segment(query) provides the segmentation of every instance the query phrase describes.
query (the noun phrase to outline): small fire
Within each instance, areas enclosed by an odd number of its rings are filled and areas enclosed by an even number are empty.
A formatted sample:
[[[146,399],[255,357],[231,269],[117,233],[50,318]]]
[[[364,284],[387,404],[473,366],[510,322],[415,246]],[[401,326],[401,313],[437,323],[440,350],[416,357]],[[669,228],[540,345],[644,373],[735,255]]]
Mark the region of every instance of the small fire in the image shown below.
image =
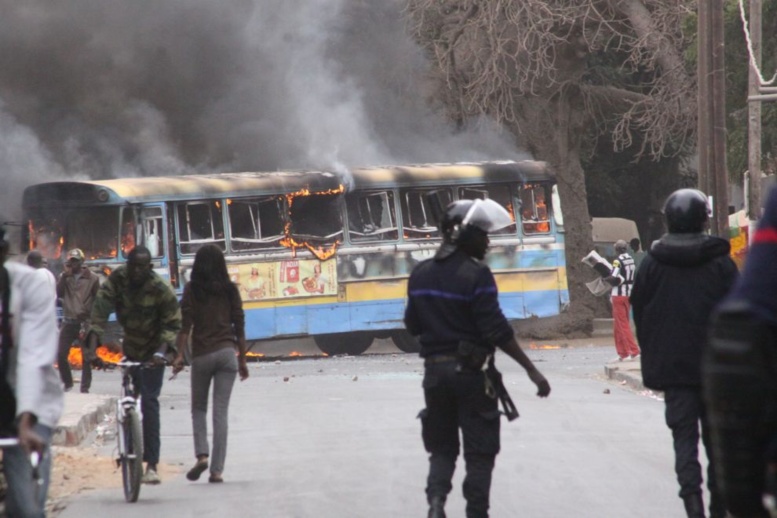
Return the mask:
[[[106,345],[101,345],[96,350],[96,355],[107,363],[116,363],[121,360],[123,354],[119,352],[112,352]],[[68,356],[68,361],[72,368],[79,369],[83,367],[83,357],[81,347],[71,347]]]
[[[531,344],[530,342],[529,348],[533,350],[547,350],[560,349],[561,347],[557,345],[543,344],[545,345],[538,345],[532,342]]]
[[[292,351],[289,355],[291,357],[301,357],[302,355],[301,353],[296,351]]]
[[[262,358],[266,356],[262,353],[260,353],[250,352],[250,351],[246,353],[246,357],[249,358]]]

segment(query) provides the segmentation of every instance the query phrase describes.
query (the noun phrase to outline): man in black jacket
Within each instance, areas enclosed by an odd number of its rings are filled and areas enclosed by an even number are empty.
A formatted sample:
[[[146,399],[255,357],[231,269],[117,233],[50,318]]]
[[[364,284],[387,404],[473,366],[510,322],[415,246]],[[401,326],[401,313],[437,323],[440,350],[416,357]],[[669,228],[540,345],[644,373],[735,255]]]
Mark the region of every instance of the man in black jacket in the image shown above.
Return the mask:
[[[497,287],[490,268],[480,261],[484,258],[489,242],[487,233],[513,223],[508,212],[492,200],[458,200],[449,205],[440,225],[444,241],[434,257],[421,263],[412,271],[408,284],[408,303],[405,314],[405,324],[411,335],[418,337],[421,345],[420,355],[425,359],[424,389],[426,408],[421,412],[422,436],[426,450],[430,453],[430,465],[426,490],[429,506],[428,518],[445,518],[444,508],[460,447],[459,427],[461,431],[467,473],[463,484],[467,518],[487,518],[492,471],[500,445],[500,423],[495,380],[502,378],[494,366],[494,353],[497,346],[521,365],[537,388],[538,397],[548,397],[550,385],[518,345],[511,327],[499,307]]]
[[[681,489],[679,494],[683,501],[689,518],[705,517],[702,496],[702,472],[698,457],[699,425],[701,421],[701,436],[708,458],[712,458],[708,422],[701,389],[701,366],[703,353],[707,345],[708,322],[713,309],[727,294],[737,278],[737,268],[729,255],[730,244],[725,240],[704,233],[709,215],[709,204],[706,196],[696,189],[681,189],[671,194],[663,207],[668,233],[654,243],[641,264],[630,299],[633,309],[638,338],[642,352],[641,359],[643,382],[646,387],[665,392],[665,421],[672,431],[675,454],[675,469]],[[713,518],[723,518],[727,511],[716,486],[714,463],[709,462],[707,483],[711,494],[710,512]]]

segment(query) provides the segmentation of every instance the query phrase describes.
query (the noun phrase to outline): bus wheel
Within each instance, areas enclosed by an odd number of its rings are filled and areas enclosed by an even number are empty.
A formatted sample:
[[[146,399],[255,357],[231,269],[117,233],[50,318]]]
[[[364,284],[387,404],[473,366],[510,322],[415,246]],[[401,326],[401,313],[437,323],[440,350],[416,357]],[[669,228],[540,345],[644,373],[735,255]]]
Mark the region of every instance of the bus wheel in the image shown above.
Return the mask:
[[[373,339],[373,335],[369,333],[363,333],[356,332],[352,333],[341,333],[321,335],[314,336],[314,340],[318,348],[323,352],[330,356],[341,354],[359,355],[365,352],[371,346]]]
[[[420,352],[421,347],[417,339],[408,333],[407,331],[401,330],[402,331],[397,331],[392,334],[392,339],[395,345],[402,351],[408,353],[416,353]]]

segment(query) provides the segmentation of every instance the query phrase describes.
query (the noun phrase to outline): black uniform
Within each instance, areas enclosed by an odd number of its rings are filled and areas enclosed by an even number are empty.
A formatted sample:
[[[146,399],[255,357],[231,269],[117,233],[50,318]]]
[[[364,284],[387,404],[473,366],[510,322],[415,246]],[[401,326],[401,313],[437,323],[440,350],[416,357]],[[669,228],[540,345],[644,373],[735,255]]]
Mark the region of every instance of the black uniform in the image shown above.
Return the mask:
[[[702,441],[710,459],[711,455],[708,421],[701,388],[701,372],[702,356],[706,347],[708,323],[714,307],[725,297],[737,278],[736,266],[729,256],[730,247],[727,241],[700,233],[676,234],[669,233],[654,243],[641,265],[630,297],[640,346],[643,381],[647,388],[665,391],[665,422],[672,431],[675,453],[675,469],[681,489],[679,494],[684,500],[701,494],[702,474],[698,459],[699,423],[701,423]],[[712,496],[711,509],[713,517],[724,516],[725,512],[715,485],[714,462],[708,465],[708,485]]]
[[[426,407],[421,413],[423,442],[430,455],[430,467],[426,491],[430,500],[435,497],[445,498],[451,489],[451,482],[459,449],[459,427],[462,432],[467,474],[463,486],[468,518],[488,517],[490,484],[495,458],[500,448],[500,417],[497,398],[486,394],[485,373],[481,370],[459,368],[457,352],[460,342],[474,343],[490,353],[513,337],[513,332],[498,304],[496,283],[489,268],[459,249],[447,257],[423,261],[413,271],[408,282],[408,303],[405,314],[405,323],[410,334],[418,336],[421,346],[421,356],[425,358],[424,388]],[[493,355],[487,360],[493,364]]]

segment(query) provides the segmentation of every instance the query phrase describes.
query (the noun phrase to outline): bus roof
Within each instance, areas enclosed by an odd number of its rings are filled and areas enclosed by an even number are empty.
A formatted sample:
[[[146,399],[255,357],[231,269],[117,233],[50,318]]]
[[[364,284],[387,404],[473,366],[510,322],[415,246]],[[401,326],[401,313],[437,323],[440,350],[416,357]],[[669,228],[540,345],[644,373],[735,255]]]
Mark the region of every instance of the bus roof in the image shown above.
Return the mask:
[[[352,170],[355,188],[383,187],[401,185],[448,184],[455,184],[465,182],[473,183],[482,181],[491,182],[503,182],[549,180],[554,179],[555,175],[545,162],[527,160],[518,162],[510,161],[471,163],[430,164],[360,168]]]
[[[392,187],[399,185],[436,185],[466,183],[551,180],[554,176],[545,162],[530,161],[441,164],[427,164],[357,168],[345,173],[322,171],[291,171],[223,173],[196,175],[141,177],[105,180],[50,182],[27,187],[24,192],[23,207],[47,205],[97,204],[149,202],[214,197],[224,197],[292,193],[305,188],[317,193],[336,188],[345,183],[349,189]]]

